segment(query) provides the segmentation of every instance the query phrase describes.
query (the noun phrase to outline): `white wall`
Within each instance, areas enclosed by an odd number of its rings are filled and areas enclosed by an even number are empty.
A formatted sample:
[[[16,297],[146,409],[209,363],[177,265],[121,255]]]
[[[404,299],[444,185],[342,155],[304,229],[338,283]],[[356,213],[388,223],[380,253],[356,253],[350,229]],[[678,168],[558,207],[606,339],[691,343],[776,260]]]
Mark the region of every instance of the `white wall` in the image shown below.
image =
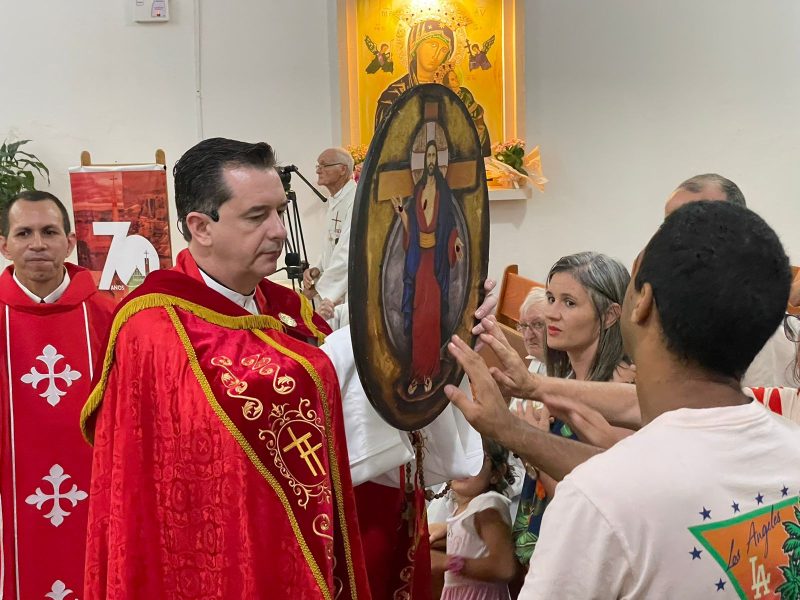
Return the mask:
[[[800,148],[800,6],[793,0],[754,4],[748,0],[672,0],[668,2],[526,0],[526,140],[541,145],[545,173],[551,180],[546,193],[526,202],[492,203],[492,249],[490,272],[497,277],[507,263],[519,262],[523,273],[540,278],[560,255],[588,249],[604,250],[629,264],[661,220],[664,197],[683,179],[699,172],[716,171],[738,182],[752,206],[779,231],[796,264],[800,261],[800,179],[794,175]],[[11,134],[36,140],[28,147],[53,169],[51,191],[69,201],[68,167],[78,164],[80,150],[89,149],[97,162],[136,162],[150,159],[155,147],[165,148],[169,169],[180,154],[198,140],[194,67],[194,3],[189,0],[171,0],[172,20],[169,24],[134,24],[125,0],[85,0],[80,3],[0,0],[4,49],[13,48],[14,61],[0,60],[0,136]],[[237,0],[233,2],[200,1],[204,134],[270,141],[284,163],[295,163],[310,177],[319,149],[340,143],[335,0]],[[312,260],[318,252],[324,207],[295,179]],[[173,230],[174,246],[183,247]]]
[[[81,150],[90,150],[94,162],[145,162],[153,160],[155,148],[165,148],[169,170],[180,155],[199,140],[195,83],[195,12],[192,0],[171,0],[171,22],[139,25],[132,20],[131,0],[86,0],[78,4],[35,0],[23,2],[0,0],[4,48],[15,48],[14,61],[0,60],[0,78],[4,89],[0,103],[0,137],[30,138],[35,141],[23,148],[36,153],[52,171],[50,190],[70,204],[68,168],[79,164]],[[240,0],[233,2],[200,1],[200,45],[204,137],[223,136],[253,141],[266,140],[275,147],[281,162],[297,164],[306,176],[314,180],[314,163],[320,150],[339,142],[338,117],[334,133],[331,89],[329,34],[331,16],[325,0],[278,1]],[[294,181],[309,241],[319,237],[325,208],[295,175]],[[174,228],[175,215],[172,211],[174,249],[186,246]],[[317,245],[311,242],[309,250],[316,259]]]
[[[800,260],[800,182],[796,164],[800,149],[800,4],[792,0],[755,3],[745,0],[672,0],[668,2],[529,0],[526,4],[527,141],[541,145],[545,173],[551,180],[545,195],[536,195],[530,203],[492,204],[493,227],[491,272],[500,273],[505,264],[518,261],[523,272],[543,278],[551,264],[563,254],[592,249],[607,252],[629,265],[661,221],[664,199],[678,183],[692,175],[712,171],[729,177],[741,187],[750,205],[778,231],[796,265]]]
[[[3,83],[3,96],[0,112],[0,135],[33,139],[24,149],[36,154],[51,170],[50,190],[67,203],[70,199],[67,169],[80,164],[80,151],[89,149],[95,162],[153,162],[155,148],[163,147],[170,163],[195,140],[192,16],[191,3],[173,3],[174,19],[170,23],[145,26],[134,24],[125,3],[94,0],[76,4],[38,0],[23,2],[0,0],[0,12],[5,20],[3,38],[7,48],[14,48],[14,60],[0,59],[0,79]],[[37,184],[46,189],[46,181]]]

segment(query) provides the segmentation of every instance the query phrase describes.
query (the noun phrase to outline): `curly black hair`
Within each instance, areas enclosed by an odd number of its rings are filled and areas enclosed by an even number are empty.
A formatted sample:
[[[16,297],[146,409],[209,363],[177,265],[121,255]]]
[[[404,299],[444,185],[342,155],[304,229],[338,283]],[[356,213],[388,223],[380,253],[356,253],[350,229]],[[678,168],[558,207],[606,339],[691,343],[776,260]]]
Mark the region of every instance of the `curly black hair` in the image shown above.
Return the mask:
[[[635,290],[641,290],[645,282],[651,285],[667,348],[677,357],[711,372],[740,379],[755,356],[774,333],[784,315],[792,277],[788,258],[778,236],[763,219],[750,210],[729,202],[697,201],[685,205],[669,215],[643,251],[634,281]]]
[[[500,493],[504,493],[507,488],[514,483],[516,478],[514,470],[508,462],[509,456],[509,451],[492,439],[484,439],[483,447],[485,456],[490,460],[492,473],[498,475],[498,481],[489,487],[494,491]]]

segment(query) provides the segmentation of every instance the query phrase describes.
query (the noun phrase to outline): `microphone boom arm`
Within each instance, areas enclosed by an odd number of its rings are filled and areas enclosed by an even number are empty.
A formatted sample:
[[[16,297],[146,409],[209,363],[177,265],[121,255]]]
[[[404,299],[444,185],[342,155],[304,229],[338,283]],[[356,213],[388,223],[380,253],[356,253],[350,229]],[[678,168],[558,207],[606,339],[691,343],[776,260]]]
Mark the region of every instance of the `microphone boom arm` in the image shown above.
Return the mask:
[[[327,198],[312,185],[303,175],[295,165],[288,165],[282,168],[287,172],[292,172],[296,173],[301,180],[317,195],[322,202],[327,202]]]

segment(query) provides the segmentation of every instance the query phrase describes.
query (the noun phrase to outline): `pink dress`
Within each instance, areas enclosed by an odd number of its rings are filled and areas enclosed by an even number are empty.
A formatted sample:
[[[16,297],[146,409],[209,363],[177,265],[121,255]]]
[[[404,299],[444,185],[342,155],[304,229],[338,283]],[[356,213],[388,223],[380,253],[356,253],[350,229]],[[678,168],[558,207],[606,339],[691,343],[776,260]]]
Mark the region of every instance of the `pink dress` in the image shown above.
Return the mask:
[[[485,510],[496,510],[509,527],[511,526],[510,501],[507,497],[492,490],[478,496],[471,501],[464,512],[456,516],[452,516],[447,519],[447,555],[456,555],[468,558],[479,558],[487,554],[487,549],[475,528],[475,515]],[[480,581],[449,572],[445,572],[444,585],[441,600],[510,600],[507,584]]]

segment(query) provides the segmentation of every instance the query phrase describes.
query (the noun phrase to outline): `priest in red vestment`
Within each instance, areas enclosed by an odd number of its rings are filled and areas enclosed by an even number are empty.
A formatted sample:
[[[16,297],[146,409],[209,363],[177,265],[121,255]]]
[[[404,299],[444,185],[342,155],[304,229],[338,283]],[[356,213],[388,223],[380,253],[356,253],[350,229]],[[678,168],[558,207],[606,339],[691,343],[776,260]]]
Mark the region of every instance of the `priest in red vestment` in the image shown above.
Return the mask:
[[[0,387],[0,531],[3,539],[0,557],[0,598],[71,598],[82,592],[85,542],[92,455],[77,426],[80,411],[90,392],[94,366],[113,313],[113,300],[99,293],[88,270],[64,262],[76,244],[65,207],[55,196],[45,192],[27,191],[13,199],[0,216],[0,247],[4,256],[13,262],[0,276]]]
[[[95,445],[88,533],[84,600],[148,598],[263,598],[370,598],[356,515],[336,375],[326,355],[307,341],[321,340],[329,330],[302,295],[262,279],[275,271],[286,235],[282,219],[287,201],[268,145],[211,138],[190,149],[175,166],[175,191],[178,217],[190,248],[179,255],[175,269],[155,271],[116,311],[101,371],[82,415],[84,433]]]

